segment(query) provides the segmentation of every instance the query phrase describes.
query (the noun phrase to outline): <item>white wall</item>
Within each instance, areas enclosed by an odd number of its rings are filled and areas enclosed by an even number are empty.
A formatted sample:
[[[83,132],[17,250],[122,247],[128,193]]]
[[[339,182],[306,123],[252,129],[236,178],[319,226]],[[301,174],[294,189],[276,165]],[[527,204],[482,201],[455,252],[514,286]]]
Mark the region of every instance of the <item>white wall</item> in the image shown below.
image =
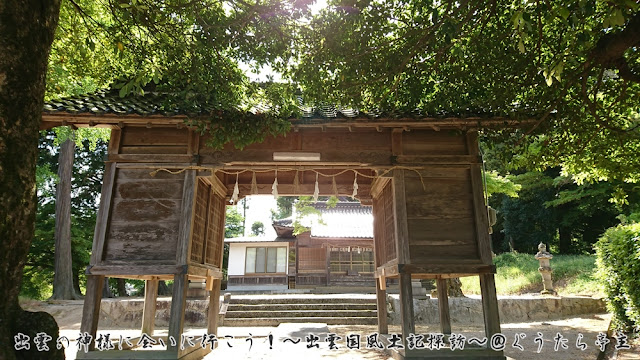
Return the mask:
[[[288,242],[248,242],[246,243],[230,243],[228,269],[228,275],[245,275],[245,265],[246,247],[287,247],[287,263],[285,268],[288,273]]]

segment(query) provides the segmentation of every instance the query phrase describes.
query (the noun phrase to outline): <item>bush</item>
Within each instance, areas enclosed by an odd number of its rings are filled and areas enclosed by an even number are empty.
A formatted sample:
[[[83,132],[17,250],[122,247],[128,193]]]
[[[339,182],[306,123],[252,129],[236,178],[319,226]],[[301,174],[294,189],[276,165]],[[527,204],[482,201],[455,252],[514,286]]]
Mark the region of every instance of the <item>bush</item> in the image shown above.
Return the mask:
[[[614,314],[616,326],[624,330],[640,330],[640,223],[626,225],[621,225],[608,229],[599,240],[596,246],[598,276],[604,283],[609,310]]]

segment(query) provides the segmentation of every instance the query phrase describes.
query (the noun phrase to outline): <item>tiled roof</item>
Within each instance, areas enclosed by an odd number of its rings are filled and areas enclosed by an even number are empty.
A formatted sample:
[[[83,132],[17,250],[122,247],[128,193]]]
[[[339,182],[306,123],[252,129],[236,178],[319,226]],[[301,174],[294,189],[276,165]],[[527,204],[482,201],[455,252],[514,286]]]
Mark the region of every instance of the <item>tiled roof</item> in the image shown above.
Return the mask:
[[[322,223],[314,223],[311,227],[311,237],[333,238],[337,237],[352,238],[373,238],[373,221],[372,208],[360,205],[358,202],[340,202],[334,207],[329,207],[325,204],[316,202],[313,206],[322,212]]]
[[[147,92],[143,95],[131,95],[121,98],[117,90],[101,90],[94,93],[46,102],[43,109],[44,113],[52,115],[69,113],[77,115],[112,115],[123,116],[128,115],[151,116],[155,115],[168,117],[177,116],[190,116],[205,115],[217,108],[203,106],[196,110],[171,103],[166,93],[151,91]],[[427,114],[419,110],[407,111],[392,111],[388,112],[378,111],[363,112],[353,108],[334,105],[305,106],[299,97],[299,108],[301,116],[291,121],[295,123],[321,123],[329,121],[334,122],[360,120],[364,122],[368,121],[401,119],[407,121],[424,121],[449,120],[479,121],[484,120],[495,122],[513,122],[513,120],[492,117],[488,114],[479,115],[471,113],[449,114],[443,113]],[[253,112],[265,112],[268,108],[267,106],[253,108]]]
[[[253,236],[252,236],[248,236],[244,237],[226,238],[224,240],[225,243],[243,243],[264,242],[287,242],[291,240],[291,239],[282,238],[278,237]]]
[[[309,225],[305,225],[311,227],[311,237],[332,238],[373,238],[373,216],[371,207],[363,206],[357,202],[340,202],[334,207],[328,206],[326,202],[318,202],[311,205],[322,212],[322,224],[314,219],[308,219]],[[274,221],[274,226],[290,227],[294,226],[292,217]]]

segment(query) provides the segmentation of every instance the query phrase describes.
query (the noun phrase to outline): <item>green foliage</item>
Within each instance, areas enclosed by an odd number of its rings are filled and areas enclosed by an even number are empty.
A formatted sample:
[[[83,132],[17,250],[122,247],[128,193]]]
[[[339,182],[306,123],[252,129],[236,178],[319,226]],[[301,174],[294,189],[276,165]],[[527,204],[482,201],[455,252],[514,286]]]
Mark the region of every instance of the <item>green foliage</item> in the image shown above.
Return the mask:
[[[531,120],[522,131],[485,131],[489,140],[504,142],[517,157],[513,160],[533,170],[561,167],[568,173],[589,180],[639,180],[640,158],[634,155],[640,150],[640,116],[637,106],[640,96],[640,58],[633,42],[639,37],[637,24],[640,19],[638,4],[634,1],[523,1],[503,0],[466,2],[438,1],[333,2],[301,31],[302,41],[295,43],[299,61],[292,63],[291,78],[300,83],[307,100],[333,102],[365,109],[412,111],[417,108],[426,114],[459,116],[474,115],[492,115]]]
[[[272,210],[272,214],[271,216],[272,220],[284,219],[292,216],[293,212],[293,207],[297,197],[293,196],[280,196],[276,199],[277,207],[277,212]]]
[[[619,189],[623,189],[632,204],[638,201],[638,193],[632,185],[618,182],[604,182],[577,184],[569,177],[559,175],[557,170],[550,169],[544,172],[529,172],[513,177],[513,181],[521,187],[518,198],[494,195],[490,199],[490,204],[499,211],[499,223],[494,228],[494,251],[505,251],[509,249],[507,242],[512,239],[515,250],[531,253],[536,250],[538,242],[547,243],[551,248],[563,254],[591,253],[593,245],[605,230],[616,223],[616,215],[632,211],[634,207],[627,205],[618,205],[610,200]]]
[[[264,225],[261,221],[257,221],[253,223],[251,227],[251,232],[253,236],[257,236],[264,235],[264,230],[265,232]]]
[[[616,325],[621,329],[640,331],[640,223],[626,225],[621,225],[608,229],[596,245],[598,275],[604,284],[609,309],[615,316]]]
[[[244,220],[243,216],[239,213],[236,206],[226,206],[225,225],[225,238],[231,238],[241,236],[244,232],[244,228],[243,224]]]
[[[599,295],[602,291],[599,281],[596,276],[595,256],[589,255],[554,255],[551,264],[553,271],[552,276],[555,290],[561,295],[575,294],[586,295]],[[496,280],[497,293],[501,295],[508,295],[542,291],[542,279],[538,271],[539,263],[532,254],[516,253],[504,253],[493,258],[497,269]],[[465,294],[480,294],[479,281],[474,277],[460,278],[463,284],[462,289]]]
[[[39,299],[47,298],[51,293],[54,270],[55,224],[55,187],[57,180],[58,148],[54,144],[57,136],[52,132],[47,132],[42,134],[39,146],[40,150],[40,156],[38,160],[38,180],[37,184],[38,204],[36,215],[36,222],[35,233],[23,272],[23,282],[21,292],[24,296]],[[103,166],[103,157],[106,152],[107,143],[98,138],[93,149],[92,140],[88,139],[82,142],[76,153],[73,170],[71,214],[72,269],[75,277],[74,281],[78,287],[83,287],[85,279],[84,271],[88,265],[94,230],[97,207],[97,201],[101,189]]]
[[[518,192],[522,187],[522,186],[511,181],[509,177],[504,177],[499,175],[497,171],[489,171],[485,173],[486,188],[487,196],[491,196],[493,194],[497,194],[499,193],[504,194],[510,197],[518,197]]]

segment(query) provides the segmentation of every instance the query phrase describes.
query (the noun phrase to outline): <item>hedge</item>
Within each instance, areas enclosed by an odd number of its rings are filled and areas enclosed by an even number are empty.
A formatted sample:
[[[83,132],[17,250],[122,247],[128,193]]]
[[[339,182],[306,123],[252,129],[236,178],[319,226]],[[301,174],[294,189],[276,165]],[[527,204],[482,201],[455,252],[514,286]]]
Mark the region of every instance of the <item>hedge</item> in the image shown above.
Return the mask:
[[[604,283],[609,311],[614,314],[615,323],[619,329],[640,331],[640,223],[625,225],[620,225],[608,229],[595,245],[597,258],[598,275]]]

